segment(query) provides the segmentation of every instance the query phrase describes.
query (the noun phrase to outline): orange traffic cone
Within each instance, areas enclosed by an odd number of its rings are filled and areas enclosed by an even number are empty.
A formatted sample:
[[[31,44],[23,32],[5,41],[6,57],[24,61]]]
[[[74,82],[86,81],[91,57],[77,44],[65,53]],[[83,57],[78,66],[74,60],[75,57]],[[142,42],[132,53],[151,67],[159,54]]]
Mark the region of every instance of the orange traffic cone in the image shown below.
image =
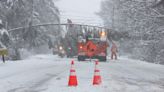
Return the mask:
[[[95,62],[95,67],[93,80],[93,85],[97,85],[101,84],[102,81],[101,80],[100,71],[97,66],[98,65],[98,61]]]
[[[78,84],[76,74],[74,67],[74,61],[72,61],[71,64],[70,74],[69,79],[68,86],[77,86]]]

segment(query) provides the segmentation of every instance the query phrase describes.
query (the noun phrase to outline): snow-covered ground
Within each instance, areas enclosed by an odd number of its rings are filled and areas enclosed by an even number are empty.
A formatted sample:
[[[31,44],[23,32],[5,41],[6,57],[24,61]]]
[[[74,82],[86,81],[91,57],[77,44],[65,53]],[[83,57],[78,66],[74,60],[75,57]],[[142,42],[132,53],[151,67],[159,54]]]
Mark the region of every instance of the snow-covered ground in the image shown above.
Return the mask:
[[[153,64],[135,60],[133,60],[123,57],[118,60],[114,61],[108,60],[108,62],[100,62],[99,66],[101,75],[102,77],[102,85],[97,86],[93,86],[92,84],[92,80],[94,72],[94,62],[77,62],[76,58],[75,60],[75,65],[78,82],[79,85],[76,87],[69,87],[67,86],[68,82],[70,66],[71,59],[64,58],[62,59],[56,56],[50,55],[37,55],[35,56],[29,58],[29,59],[18,61],[9,61],[4,64],[0,61],[0,92],[164,92],[164,66],[162,65]]]

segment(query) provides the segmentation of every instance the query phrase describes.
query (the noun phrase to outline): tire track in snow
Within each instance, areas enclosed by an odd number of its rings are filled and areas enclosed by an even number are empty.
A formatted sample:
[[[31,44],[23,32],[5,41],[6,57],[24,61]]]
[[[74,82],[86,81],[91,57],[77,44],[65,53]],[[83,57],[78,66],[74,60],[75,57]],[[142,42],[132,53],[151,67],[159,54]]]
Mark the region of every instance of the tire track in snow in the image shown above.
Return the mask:
[[[125,91],[123,92],[130,90],[129,88],[130,86],[135,88],[132,90],[135,92],[139,91],[137,92],[144,91],[142,92],[147,92],[149,89],[146,88],[151,87],[157,88],[151,91],[153,92],[157,92],[156,90],[158,90],[158,92],[162,92],[164,91],[164,88],[162,82],[159,82],[163,79],[154,80],[146,79],[146,78],[142,76],[143,70],[144,70],[145,73],[147,73],[146,71],[148,70],[146,69],[147,70],[143,69],[132,69],[131,71],[130,67],[125,67],[121,65],[119,65],[119,70],[117,67],[116,71],[121,71],[119,72],[123,73],[127,75],[125,76],[112,75],[112,79],[114,79],[117,84],[122,86],[120,86],[120,89],[118,89],[114,90],[119,92],[121,91]],[[135,73],[136,72],[138,73]]]
[[[23,70],[15,73],[13,73],[0,77],[0,79],[5,79],[15,76],[17,76],[24,73],[24,72],[28,73],[26,72],[30,72],[28,69],[27,70]],[[47,67],[46,65],[46,67],[44,66],[37,68],[34,67],[29,69],[34,70],[40,69],[43,70],[46,68],[51,68],[55,66],[56,65],[51,65]]]
[[[45,90],[48,88],[39,88],[43,86],[50,81],[50,80],[55,78],[55,79],[59,80],[60,76],[61,75],[67,71],[69,67],[66,66],[68,65],[64,66],[66,68],[61,67],[62,70],[54,74],[50,73],[52,74],[48,73],[44,74],[46,75],[46,78],[42,79],[37,82],[36,81],[33,85],[32,83],[29,87],[28,83],[21,87],[18,87],[10,90],[7,92],[40,92]]]

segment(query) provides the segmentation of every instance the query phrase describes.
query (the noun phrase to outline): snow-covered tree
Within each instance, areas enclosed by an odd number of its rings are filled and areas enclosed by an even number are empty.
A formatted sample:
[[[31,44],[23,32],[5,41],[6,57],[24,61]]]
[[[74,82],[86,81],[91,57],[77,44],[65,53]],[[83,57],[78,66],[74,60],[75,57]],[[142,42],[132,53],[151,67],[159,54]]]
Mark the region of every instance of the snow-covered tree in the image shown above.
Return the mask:
[[[9,43],[9,39],[10,41],[9,37],[9,33],[8,32],[4,27],[2,23],[2,20],[0,18],[0,48],[4,48],[8,47]]]
[[[163,58],[160,53],[162,53],[163,48],[158,48],[162,46],[161,45],[160,43],[162,42],[164,36],[163,32],[164,18],[164,10],[163,12],[164,7],[163,0],[112,0],[106,0],[102,2],[101,12],[100,10],[99,14],[102,18],[104,20],[104,24],[108,27],[112,28],[114,31],[121,32],[128,32],[129,36],[129,38],[128,39],[124,37],[120,40],[120,48],[122,52],[120,53],[125,53],[129,52],[133,57],[134,58],[145,60],[151,62],[159,62],[159,58]],[[164,61],[160,61],[161,64]]]
[[[42,46],[45,46],[44,49],[48,48],[48,40],[51,39],[56,38],[54,37],[60,35],[60,30],[59,32],[60,27],[56,26],[48,26],[32,27],[32,25],[35,25],[45,23],[58,23],[60,22],[59,15],[59,11],[54,4],[54,1],[52,0],[0,0],[0,17],[4,22],[5,27],[7,27],[7,29],[10,29],[18,27],[29,27],[24,29],[14,30],[9,32],[11,40],[10,48],[17,49],[18,53],[19,51],[19,49],[31,49],[39,51],[41,52],[41,50],[36,50],[39,48]]]

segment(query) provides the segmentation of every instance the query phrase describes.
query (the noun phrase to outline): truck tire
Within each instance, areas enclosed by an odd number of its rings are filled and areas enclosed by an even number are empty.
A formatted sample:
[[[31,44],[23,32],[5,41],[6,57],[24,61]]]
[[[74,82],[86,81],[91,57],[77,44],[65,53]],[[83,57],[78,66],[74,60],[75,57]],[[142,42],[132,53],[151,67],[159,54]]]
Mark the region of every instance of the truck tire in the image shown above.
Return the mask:
[[[78,61],[85,61],[85,56],[78,56]]]
[[[99,58],[99,62],[100,61],[106,62],[106,56],[100,56]]]

